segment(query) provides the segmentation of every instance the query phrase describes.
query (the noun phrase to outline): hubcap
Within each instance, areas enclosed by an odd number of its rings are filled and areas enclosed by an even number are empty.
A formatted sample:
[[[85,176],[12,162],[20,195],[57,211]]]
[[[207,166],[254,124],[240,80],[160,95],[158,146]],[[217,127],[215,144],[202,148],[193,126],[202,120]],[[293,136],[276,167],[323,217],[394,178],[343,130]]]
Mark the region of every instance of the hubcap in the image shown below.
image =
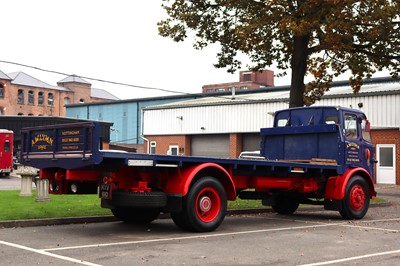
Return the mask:
[[[210,210],[212,206],[212,204],[211,199],[207,196],[205,196],[201,198],[199,203],[199,207],[202,212],[206,212]]]
[[[350,203],[351,207],[353,210],[358,211],[362,209],[365,203],[366,197],[365,198],[365,193],[363,187],[359,185],[355,185],[351,190],[350,197]]]
[[[198,218],[203,222],[211,222],[218,217],[219,211],[220,213],[221,204],[221,200],[219,196],[218,191],[214,188],[210,187],[206,187],[201,190],[198,195],[196,201],[196,213]]]

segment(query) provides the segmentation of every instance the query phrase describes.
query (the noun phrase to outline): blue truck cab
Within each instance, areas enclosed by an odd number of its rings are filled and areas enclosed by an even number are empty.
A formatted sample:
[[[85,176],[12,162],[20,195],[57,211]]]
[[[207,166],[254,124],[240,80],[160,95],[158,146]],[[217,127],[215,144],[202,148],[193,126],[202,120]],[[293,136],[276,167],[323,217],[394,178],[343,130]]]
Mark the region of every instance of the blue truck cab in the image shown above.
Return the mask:
[[[273,127],[261,129],[261,155],[269,160],[304,161],[310,161],[330,163],[340,165],[339,174],[343,174],[349,169],[362,168],[366,170],[372,178],[374,175],[374,148],[371,137],[370,130],[370,124],[364,113],[358,110],[342,107],[334,107],[320,106],[318,107],[296,108],[284,110],[276,112]]]

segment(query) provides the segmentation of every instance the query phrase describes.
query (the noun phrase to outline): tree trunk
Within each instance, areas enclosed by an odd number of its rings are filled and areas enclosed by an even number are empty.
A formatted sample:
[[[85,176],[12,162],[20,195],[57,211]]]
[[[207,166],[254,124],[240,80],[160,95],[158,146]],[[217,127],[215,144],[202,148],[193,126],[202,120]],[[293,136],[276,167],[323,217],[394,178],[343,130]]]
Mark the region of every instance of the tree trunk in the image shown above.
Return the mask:
[[[306,72],[307,68],[308,50],[308,46],[309,36],[307,35],[305,36],[294,36],[293,47],[293,53],[291,63],[292,74],[291,81],[290,95],[289,106],[290,108],[295,107],[300,107],[304,106],[304,102],[303,97],[305,87],[304,83],[304,79]]]

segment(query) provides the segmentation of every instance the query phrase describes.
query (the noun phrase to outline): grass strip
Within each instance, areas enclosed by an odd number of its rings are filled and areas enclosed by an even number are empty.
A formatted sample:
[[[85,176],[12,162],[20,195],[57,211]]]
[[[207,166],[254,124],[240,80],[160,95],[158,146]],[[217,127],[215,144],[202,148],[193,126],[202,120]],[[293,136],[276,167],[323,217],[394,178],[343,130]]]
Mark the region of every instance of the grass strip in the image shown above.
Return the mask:
[[[36,202],[36,190],[32,191],[33,195],[29,197],[23,197],[19,196],[20,190],[13,190],[11,191],[0,191],[0,221],[48,218],[74,217],[89,216],[98,216],[111,215],[111,210],[100,208],[100,200],[97,195],[54,195],[50,194],[50,202]],[[244,200],[238,199],[235,201],[228,201],[228,210],[267,208],[261,204],[261,200]],[[371,203],[377,203],[384,202],[384,199],[377,198]]]

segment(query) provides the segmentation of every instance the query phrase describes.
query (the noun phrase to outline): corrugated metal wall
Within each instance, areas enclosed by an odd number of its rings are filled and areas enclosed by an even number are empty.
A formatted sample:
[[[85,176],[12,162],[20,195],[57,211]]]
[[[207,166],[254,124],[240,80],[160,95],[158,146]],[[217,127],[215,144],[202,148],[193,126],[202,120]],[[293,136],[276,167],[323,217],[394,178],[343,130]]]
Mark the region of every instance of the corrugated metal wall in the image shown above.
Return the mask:
[[[400,127],[400,94],[395,94],[391,95],[380,95],[357,97],[344,97],[333,99],[323,99],[315,105],[328,105],[350,107],[362,110],[367,116],[371,123],[372,128],[383,128]],[[358,105],[360,103],[362,103],[362,107],[360,109]]]
[[[157,109],[144,110],[144,135],[196,134],[206,134],[255,132],[259,132],[259,128],[272,126],[273,118],[272,113],[278,110],[288,108],[288,104],[284,102],[272,102],[268,103],[255,103],[247,104],[239,103],[232,105],[198,106],[187,108]],[[360,109],[365,112],[368,118],[371,122],[372,128],[400,127],[400,94],[393,94],[389,95],[371,95],[356,97],[344,97],[323,99],[314,105],[328,105],[349,107]],[[359,108],[359,103],[363,106]]]
[[[241,132],[258,132],[260,128],[272,126],[273,118],[273,112],[289,107],[287,103],[279,102],[274,103],[263,103],[243,104],[227,105],[205,106],[200,106],[188,108],[161,109],[145,110],[144,115],[144,135],[158,135],[181,134],[214,134],[232,132],[240,133]]]

